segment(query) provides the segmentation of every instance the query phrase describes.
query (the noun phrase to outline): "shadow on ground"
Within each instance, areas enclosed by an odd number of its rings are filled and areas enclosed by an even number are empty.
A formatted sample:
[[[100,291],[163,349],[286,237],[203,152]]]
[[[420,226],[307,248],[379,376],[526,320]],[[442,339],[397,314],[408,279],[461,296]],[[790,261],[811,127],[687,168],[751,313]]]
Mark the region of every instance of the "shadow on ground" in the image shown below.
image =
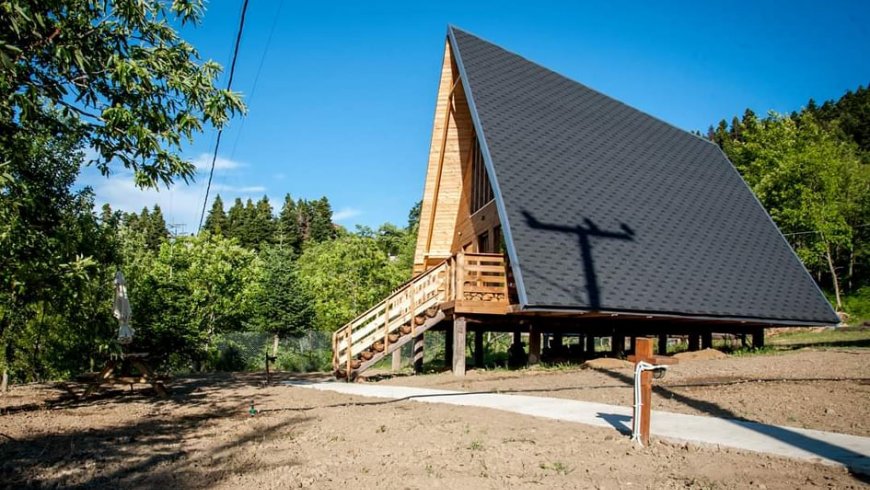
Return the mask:
[[[274,435],[288,432],[311,423],[312,418],[302,414],[272,419],[258,419],[252,424],[246,411],[252,392],[236,393],[239,388],[262,386],[260,375],[220,374],[179,379],[172,382],[172,395],[164,400],[154,397],[152,388],[134,390],[113,389],[85,399],[74,397],[68,386],[53,385],[54,395],[42,404],[31,403],[6,407],[0,418],[0,427],[4,426],[4,418],[17,414],[29,417],[48,412],[59,417],[96,417],[92,426],[56,429],[50,421],[39,427],[39,431],[25,437],[0,436],[0,488],[54,487],[73,488],[118,488],[166,486],[170,488],[207,487],[221,480],[229,474],[268,470],[270,466],[258,457],[252,441],[260,442],[264,434]],[[129,405],[136,415],[120,416],[117,421],[100,417],[102,410],[109,414],[124,410],[117,405]],[[278,375],[272,379],[277,382],[322,378],[307,376]],[[269,394],[256,394],[258,403],[268,403]],[[293,466],[297,461],[281,459],[281,467]],[[205,441],[220,434],[220,445]],[[68,425],[61,419],[60,428]]]

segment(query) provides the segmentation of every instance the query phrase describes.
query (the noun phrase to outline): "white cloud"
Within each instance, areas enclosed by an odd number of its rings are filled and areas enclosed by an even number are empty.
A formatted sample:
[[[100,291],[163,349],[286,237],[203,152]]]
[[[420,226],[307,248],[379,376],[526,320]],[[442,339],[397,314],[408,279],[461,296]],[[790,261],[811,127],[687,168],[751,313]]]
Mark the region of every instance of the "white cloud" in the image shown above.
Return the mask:
[[[345,207],[333,213],[333,221],[338,222],[345,221],[363,214],[361,210],[349,207]]]
[[[261,194],[266,192],[266,186],[243,186],[239,187],[226,185],[222,184],[213,184],[212,187],[213,190],[219,192],[224,192],[232,194]]]
[[[215,170],[231,170],[246,166],[243,163],[223,157],[218,155],[215,161]],[[199,171],[205,172],[210,171],[213,155],[208,153],[202,153],[192,160],[192,162]]]
[[[162,187],[158,189],[141,189],[136,186],[131,172],[124,171],[113,174],[107,178],[101,175],[92,167],[88,167],[79,178],[79,184],[93,187],[98,208],[107,202],[113,209],[128,212],[140,212],[144,206],[150,208],[157,204],[161,209],[168,224],[184,224],[183,232],[195,233],[201,214],[207,179],[201,178],[187,185],[179,181],[169,189]],[[224,184],[213,183],[206,212],[208,211],[215,196],[220,193],[227,209],[236,197],[244,199],[250,198],[256,200],[263,196],[267,190],[265,186],[235,186]]]

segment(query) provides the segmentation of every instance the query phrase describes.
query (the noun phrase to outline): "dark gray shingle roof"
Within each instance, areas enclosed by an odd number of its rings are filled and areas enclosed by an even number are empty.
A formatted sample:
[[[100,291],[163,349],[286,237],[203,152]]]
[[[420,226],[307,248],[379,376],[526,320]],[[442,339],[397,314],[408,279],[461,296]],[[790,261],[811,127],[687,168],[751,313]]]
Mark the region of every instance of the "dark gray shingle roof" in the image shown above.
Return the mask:
[[[485,153],[523,306],[669,314],[800,323],[836,323],[836,316],[773,222],[717,146],[465,32],[450,27],[449,36]]]

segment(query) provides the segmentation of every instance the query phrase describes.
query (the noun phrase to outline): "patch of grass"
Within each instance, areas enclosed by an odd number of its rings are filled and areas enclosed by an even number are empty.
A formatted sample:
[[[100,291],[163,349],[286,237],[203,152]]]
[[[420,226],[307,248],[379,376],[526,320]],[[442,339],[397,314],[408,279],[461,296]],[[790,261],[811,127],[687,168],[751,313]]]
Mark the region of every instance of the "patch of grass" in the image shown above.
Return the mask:
[[[384,433],[387,431],[387,427],[384,425],[380,425],[378,429],[377,428],[376,433]]]
[[[540,463],[539,467],[544,470],[548,470],[552,471],[557,474],[567,475],[573,472],[575,469],[566,464],[558,461],[549,464],[545,463]]]
[[[821,347],[870,347],[870,327],[833,327],[819,331],[810,331],[803,329],[796,329],[792,332],[788,332],[767,338],[769,345],[792,348],[808,346]]]
[[[766,355],[775,354],[779,352],[778,350],[771,346],[767,346],[760,348],[754,348],[750,347],[737,349],[729,352],[730,355],[736,357],[745,357],[759,355]]]
[[[477,440],[473,440],[468,447],[469,450],[474,451],[480,451],[484,450],[484,446],[482,442],[482,441]]]

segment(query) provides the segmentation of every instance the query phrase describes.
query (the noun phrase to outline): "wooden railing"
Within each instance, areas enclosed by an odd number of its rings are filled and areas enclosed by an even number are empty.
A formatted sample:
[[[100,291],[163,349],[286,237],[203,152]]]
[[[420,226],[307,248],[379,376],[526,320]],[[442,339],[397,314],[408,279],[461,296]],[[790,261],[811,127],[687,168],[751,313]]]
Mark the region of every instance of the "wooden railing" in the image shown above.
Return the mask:
[[[460,253],[415,277],[395,290],[392,294],[335,332],[332,339],[333,349],[333,366],[336,372],[343,372],[350,378],[350,373],[367,367],[390,351],[391,344],[405,343],[405,336],[412,338],[433,325],[431,320],[439,308],[448,306],[457,312],[504,313],[508,305],[508,280],[506,275],[505,260],[502,254],[470,254]]]
[[[379,352],[387,351],[390,343],[403,335],[415,335],[419,323],[411,319],[424,314],[427,310],[445,301],[445,292],[443,288],[448,268],[446,261],[411,280],[398,288],[388,297],[365,312],[333,334],[333,364],[335,369],[346,368],[348,373],[361,363],[357,357],[367,351],[373,350]]]

